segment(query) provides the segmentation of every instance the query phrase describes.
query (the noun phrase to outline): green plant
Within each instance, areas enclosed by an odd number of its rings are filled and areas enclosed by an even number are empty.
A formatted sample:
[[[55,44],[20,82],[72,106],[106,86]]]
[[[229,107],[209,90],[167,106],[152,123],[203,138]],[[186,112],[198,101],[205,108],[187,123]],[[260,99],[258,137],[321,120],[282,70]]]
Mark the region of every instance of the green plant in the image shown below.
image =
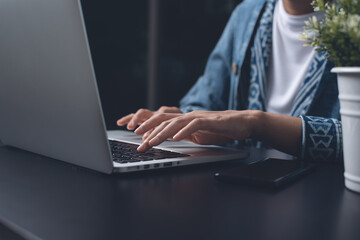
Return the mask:
[[[314,17],[305,22],[306,26],[304,32],[300,34],[300,39],[307,41],[306,45],[310,45],[314,47],[317,52],[327,52],[328,58],[334,62],[338,66],[360,66],[360,0],[337,0],[331,3],[328,2],[324,3],[324,0],[316,0],[312,2],[315,11],[325,11],[326,16],[322,21],[318,22],[318,18]]]

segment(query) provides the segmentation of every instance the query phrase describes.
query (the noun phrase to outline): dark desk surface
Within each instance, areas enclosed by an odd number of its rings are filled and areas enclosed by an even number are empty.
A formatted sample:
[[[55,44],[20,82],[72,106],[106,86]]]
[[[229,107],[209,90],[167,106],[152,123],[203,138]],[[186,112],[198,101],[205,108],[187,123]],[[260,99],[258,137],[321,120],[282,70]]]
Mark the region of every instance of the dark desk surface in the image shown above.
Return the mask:
[[[345,189],[343,181],[343,171],[341,165],[322,164],[311,174],[280,190],[270,190],[222,183],[215,180],[213,175],[216,171],[233,167],[242,162],[238,161],[147,172],[125,175],[105,175],[12,148],[0,147],[0,221],[27,238],[54,239],[170,239],[271,239],[345,239],[360,239],[360,195]],[[265,156],[276,156],[282,153],[271,151],[252,150],[248,162],[261,159]]]

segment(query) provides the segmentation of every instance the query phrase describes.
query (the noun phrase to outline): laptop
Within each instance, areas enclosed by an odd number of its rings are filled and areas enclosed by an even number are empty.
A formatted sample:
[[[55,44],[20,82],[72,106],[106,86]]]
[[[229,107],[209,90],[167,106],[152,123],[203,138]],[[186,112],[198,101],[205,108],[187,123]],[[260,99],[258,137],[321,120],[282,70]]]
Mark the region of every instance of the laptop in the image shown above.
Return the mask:
[[[0,2],[0,139],[4,144],[105,173],[138,171],[234,159],[241,159],[247,157],[248,153],[244,151],[213,146],[202,146],[186,142],[165,142],[150,152],[154,158],[142,155],[138,159],[130,154],[138,154],[134,149],[141,141],[141,137],[129,131],[106,131],[104,120],[85,28],[80,1],[72,0],[12,0]],[[131,151],[123,150],[123,145]],[[160,154],[165,153],[165,157]]]

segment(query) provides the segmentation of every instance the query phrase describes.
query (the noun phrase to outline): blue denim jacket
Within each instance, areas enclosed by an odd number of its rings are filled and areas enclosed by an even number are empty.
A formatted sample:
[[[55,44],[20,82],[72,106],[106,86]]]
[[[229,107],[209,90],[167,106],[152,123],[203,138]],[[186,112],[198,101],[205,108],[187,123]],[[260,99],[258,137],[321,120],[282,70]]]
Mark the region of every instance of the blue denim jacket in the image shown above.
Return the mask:
[[[245,0],[234,10],[221,37],[210,56],[207,63],[204,73],[180,102],[180,109],[184,112],[188,112],[196,110],[241,110],[239,102],[240,97],[242,91],[239,91],[239,83],[246,80],[240,70],[243,66],[248,48],[251,48],[250,44],[253,32],[255,31],[257,21],[261,16],[262,10],[267,1],[265,0]],[[321,77],[312,90],[305,85],[303,91],[309,91],[309,104],[300,111],[303,114],[296,116],[302,118],[302,144],[300,158],[304,160],[333,161],[338,161],[342,159],[342,137],[339,106],[337,80],[336,75],[329,72],[334,63],[328,61],[323,72]]]

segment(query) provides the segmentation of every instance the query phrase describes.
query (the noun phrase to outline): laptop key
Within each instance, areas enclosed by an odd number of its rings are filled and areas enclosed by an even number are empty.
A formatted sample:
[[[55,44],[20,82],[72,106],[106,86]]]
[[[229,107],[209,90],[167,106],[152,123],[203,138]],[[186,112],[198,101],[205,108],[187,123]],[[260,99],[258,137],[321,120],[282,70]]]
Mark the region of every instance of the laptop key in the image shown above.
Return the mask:
[[[153,148],[148,151],[144,153],[141,153],[137,151],[137,149],[138,145],[111,140],[109,140],[110,145],[113,158],[114,161],[120,163],[138,162],[143,161],[147,161],[163,159],[170,158],[182,157],[186,157],[190,155],[183,154],[169,151],[166,150],[158,149]]]

